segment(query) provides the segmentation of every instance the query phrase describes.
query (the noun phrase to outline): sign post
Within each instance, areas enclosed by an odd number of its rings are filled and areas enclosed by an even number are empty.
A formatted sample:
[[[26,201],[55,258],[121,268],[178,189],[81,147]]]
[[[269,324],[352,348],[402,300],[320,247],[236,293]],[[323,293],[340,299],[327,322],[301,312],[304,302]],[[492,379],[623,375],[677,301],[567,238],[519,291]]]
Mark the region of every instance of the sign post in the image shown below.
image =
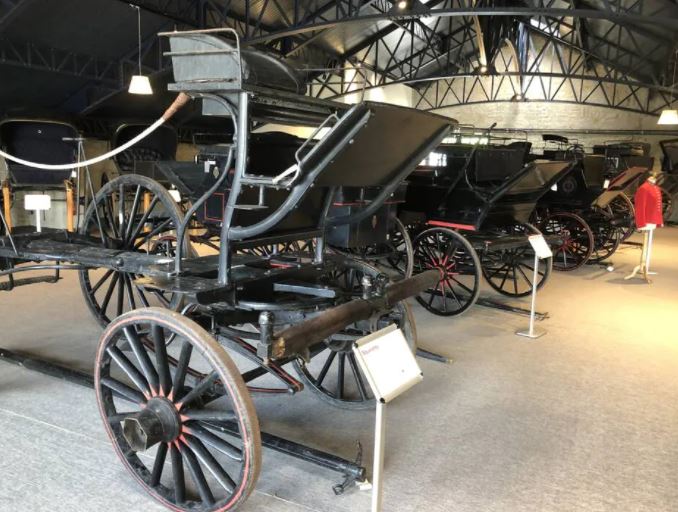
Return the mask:
[[[386,404],[416,384],[422,381],[423,375],[409,346],[402,332],[395,325],[391,325],[357,341],[353,349],[357,360],[366,377],[375,397],[376,403],[375,439],[373,470],[372,503],[371,512],[381,512],[382,508],[384,455],[386,428]]]
[[[24,206],[25,210],[32,211],[35,213],[36,221],[36,230],[39,234],[42,230],[41,225],[41,218],[42,212],[51,209],[51,199],[49,195],[39,194],[27,194],[24,198]]]
[[[552,251],[541,234],[529,236],[529,241],[535,253],[534,262],[534,275],[532,285],[531,306],[529,326],[528,330],[520,330],[516,332],[517,335],[535,339],[547,333],[544,329],[535,328],[535,318],[536,304],[537,288],[539,280],[538,269],[540,260],[552,257]]]

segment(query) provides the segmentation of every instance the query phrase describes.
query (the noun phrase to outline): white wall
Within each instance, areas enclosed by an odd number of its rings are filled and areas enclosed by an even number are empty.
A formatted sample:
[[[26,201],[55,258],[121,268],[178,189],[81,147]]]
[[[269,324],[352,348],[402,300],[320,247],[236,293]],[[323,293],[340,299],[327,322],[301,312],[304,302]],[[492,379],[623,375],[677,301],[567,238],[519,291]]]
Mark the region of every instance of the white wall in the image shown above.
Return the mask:
[[[677,137],[678,127],[663,128],[656,124],[657,118],[652,116],[601,107],[562,103],[528,102],[505,102],[459,106],[435,110],[436,113],[457,119],[460,124],[471,124],[479,128],[485,128],[496,122],[498,128],[529,129],[541,132],[558,134],[560,130],[578,130],[576,134],[562,133],[569,138],[576,139],[590,150],[594,144],[600,144],[610,140],[632,140],[651,143],[656,167],[660,165],[661,152],[658,143],[662,139]],[[590,130],[632,130],[634,135],[586,134]],[[539,133],[528,136],[536,148],[542,147],[541,137]],[[643,130],[663,130],[667,135],[646,135]]]

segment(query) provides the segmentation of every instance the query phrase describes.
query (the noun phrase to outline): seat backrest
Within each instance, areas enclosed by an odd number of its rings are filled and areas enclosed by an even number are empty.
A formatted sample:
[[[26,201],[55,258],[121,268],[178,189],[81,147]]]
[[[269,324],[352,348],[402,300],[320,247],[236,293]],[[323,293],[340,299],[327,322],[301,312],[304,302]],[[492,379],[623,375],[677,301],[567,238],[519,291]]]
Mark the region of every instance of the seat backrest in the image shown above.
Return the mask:
[[[0,146],[9,153],[19,158],[45,164],[65,164],[77,162],[77,142],[73,140],[68,141],[62,140],[66,138],[73,139],[78,137],[78,132],[73,126],[66,123],[50,121],[28,120],[9,120],[0,124]],[[71,170],[44,170],[27,167],[7,161],[10,178],[15,185],[22,186],[54,186],[62,184],[70,175]]]
[[[134,172],[137,162],[150,162],[175,160],[178,144],[178,137],[176,131],[170,126],[162,125],[147,137],[127,150],[120,153],[113,158],[121,173]],[[111,141],[111,149],[116,149],[141,133],[149,125],[139,124],[124,124],[117,129]]]

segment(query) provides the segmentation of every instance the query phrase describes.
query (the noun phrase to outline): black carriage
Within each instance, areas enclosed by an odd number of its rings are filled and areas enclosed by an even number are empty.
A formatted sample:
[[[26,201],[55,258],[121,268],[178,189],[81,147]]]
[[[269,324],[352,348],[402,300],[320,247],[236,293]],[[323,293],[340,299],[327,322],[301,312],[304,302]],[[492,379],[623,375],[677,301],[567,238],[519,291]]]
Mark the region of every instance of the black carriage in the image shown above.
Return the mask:
[[[174,510],[226,511],[235,509],[247,499],[260,472],[262,444],[361,479],[365,469],[338,458],[267,434],[261,435],[250,392],[296,393],[306,386],[331,404],[346,408],[368,408],[374,400],[350,350],[356,338],[395,322],[414,345],[413,323],[403,300],[428,288],[438,279],[435,270],[393,283],[367,263],[324,251],[329,229],[370,220],[423,158],[444,139],[450,128],[447,119],[415,110],[370,103],[349,106],[302,96],[303,87],[292,70],[267,55],[245,50],[219,36],[232,30],[169,33],[175,81],[169,88],[182,94],[163,117],[167,119],[187,97],[202,101],[203,113],[231,119],[235,133],[224,160],[200,197],[196,197],[184,217],[165,184],[138,173],[123,174],[104,185],[88,207],[79,234],[59,232],[21,234],[0,237],[0,277],[38,268],[73,269],[79,271],[84,295],[94,315],[106,328],[98,346],[93,383],[105,428],[123,464],[155,499]],[[300,147],[291,168],[252,169],[249,132],[252,120],[332,127],[317,143]],[[189,243],[185,232],[193,216],[218,190],[224,193],[217,255],[186,257]],[[314,239],[315,253],[245,254],[238,249]],[[356,195],[368,189],[372,199],[349,211],[328,214],[339,190]],[[205,166],[199,162],[174,175],[195,183],[205,177]],[[286,365],[296,366],[299,380],[286,371]],[[171,247],[158,242],[169,236],[176,241]],[[236,354],[243,367],[237,368],[229,353]],[[179,179],[169,178],[170,186],[180,187]],[[5,359],[20,359],[3,350]]]
[[[65,122],[43,119],[6,119],[0,123],[0,146],[4,151],[23,159],[30,159],[41,164],[64,163],[74,163],[78,160],[79,140],[79,133],[73,125]],[[10,210],[22,194],[64,192],[65,204],[62,224],[73,231],[76,208],[76,186],[69,170],[46,172],[6,160],[5,175],[0,174],[2,193],[0,204],[7,225],[6,229],[13,230],[15,223]],[[27,223],[26,219],[17,219],[20,223]]]
[[[408,179],[407,197],[400,210],[400,217],[415,235],[413,240],[415,273],[434,268],[440,272],[440,279],[436,285],[418,296],[417,300],[428,310],[441,315],[456,315],[465,311],[478,299],[481,273],[492,288],[506,296],[521,297],[531,294],[534,269],[534,255],[528,237],[540,232],[529,222],[538,199],[570,168],[570,162],[527,162],[530,146],[526,141],[515,141],[507,144],[470,145],[466,144],[443,144]],[[547,260],[543,269],[539,270],[539,287],[543,286],[551,271],[551,261]]]
[[[678,194],[678,139],[672,139],[659,142],[662,152],[662,172],[657,178],[657,183],[662,190],[663,214],[664,219],[668,221],[672,216],[674,209],[674,199]]]
[[[635,228],[634,209],[629,195],[638,182],[648,173],[651,162],[643,156],[635,155],[643,160],[619,157],[617,153],[599,154],[586,154],[581,146],[569,142],[567,138],[555,135],[544,135],[544,141],[560,143],[560,148],[552,151],[546,151],[544,156],[557,159],[568,158],[574,162],[573,170],[556,183],[554,189],[548,191],[539,202],[534,221],[543,232],[560,236],[562,244],[554,250],[554,268],[563,271],[573,270],[587,263],[599,263],[609,258],[624,240],[632,234]],[[616,162],[616,167],[611,168],[611,162]]]

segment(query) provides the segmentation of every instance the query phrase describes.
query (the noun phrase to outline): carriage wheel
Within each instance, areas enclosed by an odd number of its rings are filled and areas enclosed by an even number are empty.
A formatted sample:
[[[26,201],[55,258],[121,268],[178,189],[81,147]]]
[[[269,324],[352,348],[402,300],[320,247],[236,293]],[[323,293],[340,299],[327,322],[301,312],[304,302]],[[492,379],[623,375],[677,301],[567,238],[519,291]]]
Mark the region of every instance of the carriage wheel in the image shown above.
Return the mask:
[[[355,341],[375,331],[394,323],[402,330],[413,352],[416,350],[416,334],[413,317],[409,306],[401,301],[390,313],[379,318],[369,327],[363,323],[353,325],[329,338],[310,350],[313,356],[310,364],[300,360],[295,361],[294,366],[304,384],[305,388],[309,389],[324,401],[336,407],[344,409],[370,409],[374,407],[374,396],[366,378],[359,365],[352,350]],[[341,270],[330,273],[328,283],[341,288],[350,296],[362,297],[361,281],[364,275],[375,277],[379,275],[378,270],[360,261],[347,259],[347,263]]]
[[[97,194],[95,200],[91,202],[84,216],[81,233],[98,240],[107,248],[162,255],[173,259],[176,247],[176,230],[182,218],[179,208],[167,190],[152,179],[138,175],[123,175],[107,183]],[[135,285],[135,274],[108,269],[87,269],[79,272],[81,288],[88,307],[100,324],[105,327],[112,319],[138,307],[160,306],[177,310],[181,304],[181,295],[143,289]],[[184,254],[190,255],[187,246]]]
[[[414,240],[414,270],[415,274],[434,268],[440,271],[441,278],[434,288],[427,289],[415,298],[427,310],[437,315],[446,316],[459,315],[471,307],[477,300],[480,289],[480,280],[481,264],[476,252],[468,241],[463,236],[456,232],[445,228],[432,228],[419,233]]]
[[[669,220],[673,212],[673,200],[670,192],[664,188],[660,187],[662,200],[662,208],[663,218],[665,222]]]
[[[398,219],[392,217],[393,225],[387,236],[386,242],[371,245],[355,249],[345,249],[332,247],[332,249],[341,254],[347,254],[365,261],[387,271],[392,275],[394,270],[397,275],[406,278],[412,277],[413,267],[413,249],[412,242],[407,230],[402,222]]]
[[[525,246],[514,248],[483,252],[481,260],[483,276],[489,285],[498,292],[504,295],[515,297],[523,297],[531,295],[534,277],[534,251],[528,241],[527,236],[541,233],[538,229],[530,224],[522,224],[510,227],[505,234],[509,235],[525,235]],[[540,289],[546,282],[550,276],[553,264],[553,258],[540,259],[540,265],[537,270],[538,280],[537,288]]]
[[[635,231],[635,208],[630,198],[625,194],[620,194],[607,205],[610,209],[622,242],[628,239]]]
[[[95,386],[99,409],[107,432],[119,457],[126,468],[150,495],[173,510],[210,512],[234,510],[245,501],[253,489],[260,471],[261,459],[261,441],[257,415],[239,371],[222,347],[198,324],[174,312],[159,308],[146,308],[129,312],[113,321],[102,335],[95,364]],[[175,342],[166,347],[167,336],[175,336]],[[189,375],[200,375],[201,379],[189,379]]]
[[[590,227],[584,219],[575,214],[567,212],[552,213],[545,219],[540,227],[542,232],[546,235],[555,235],[562,239],[562,244],[553,250],[553,269],[560,271],[569,271],[577,269],[586,263],[592,254],[594,245],[594,237]]]
[[[622,240],[621,232],[612,224],[613,216],[612,210],[609,206],[600,211],[595,212],[589,221],[589,225],[594,235],[594,245],[592,254],[587,263],[592,264],[598,263],[608,258],[614,254],[620,245]]]

